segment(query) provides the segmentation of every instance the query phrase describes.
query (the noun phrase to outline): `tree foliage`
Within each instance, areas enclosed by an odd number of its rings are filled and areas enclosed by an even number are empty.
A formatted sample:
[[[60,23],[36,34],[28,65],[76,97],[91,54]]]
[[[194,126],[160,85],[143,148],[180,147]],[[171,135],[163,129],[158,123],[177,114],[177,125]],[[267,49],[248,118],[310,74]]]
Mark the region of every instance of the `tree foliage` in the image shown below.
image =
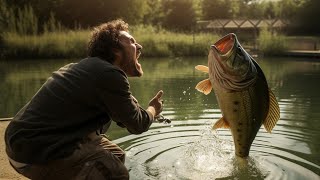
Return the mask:
[[[196,14],[193,2],[192,0],[163,0],[162,2],[162,6],[164,14],[163,25],[168,28],[178,30],[193,30],[191,29],[195,27],[196,18],[195,14]]]
[[[320,35],[320,24],[318,18],[319,16],[320,18],[320,13],[319,9],[320,5],[320,1],[318,0],[308,0],[300,6],[302,7],[300,8],[299,8],[296,18],[297,24],[299,28],[298,31],[303,31],[303,33],[308,32],[316,35]]]
[[[282,19],[289,20],[309,31],[319,32],[319,24],[316,18],[320,16],[317,8],[320,7],[320,0],[281,0],[277,1],[259,0],[0,0],[0,30],[23,28],[24,25],[14,23],[33,23],[35,30],[25,30],[30,32],[33,31],[43,32],[52,29],[64,27],[73,28],[87,28],[113,19],[122,18],[131,25],[138,24],[148,24],[160,26],[173,30],[191,31],[194,27],[197,20],[227,19],[233,18],[270,19],[274,19],[278,18]],[[27,14],[29,19],[21,18]]]
[[[232,16],[231,4],[231,0],[203,0],[202,3],[203,18],[207,20],[214,19],[222,19],[231,18]]]

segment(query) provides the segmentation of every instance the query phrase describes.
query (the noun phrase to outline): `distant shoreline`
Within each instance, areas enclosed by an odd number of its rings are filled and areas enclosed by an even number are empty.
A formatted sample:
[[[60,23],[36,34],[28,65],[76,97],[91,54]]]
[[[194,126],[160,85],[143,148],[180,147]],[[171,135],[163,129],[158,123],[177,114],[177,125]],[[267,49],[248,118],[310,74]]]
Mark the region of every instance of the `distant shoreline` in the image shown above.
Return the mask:
[[[282,56],[289,57],[296,57],[311,58],[320,58],[320,50],[316,51],[300,50],[289,50],[285,52],[284,53]]]
[[[37,35],[20,35],[16,33],[4,33],[0,42],[0,59],[42,59],[77,58],[86,57],[86,48],[90,33],[90,30],[83,30],[73,31],[64,31],[50,32]],[[187,33],[172,32],[162,29],[157,29],[151,26],[146,27],[136,27],[130,32],[143,47],[142,54],[145,57],[180,57],[207,56],[209,48],[213,44],[224,35],[209,32]],[[241,32],[237,34],[240,43],[246,50],[256,52],[265,56],[319,57],[320,41],[319,37],[289,37],[289,36],[273,34],[267,30],[262,30],[256,40],[249,35]]]

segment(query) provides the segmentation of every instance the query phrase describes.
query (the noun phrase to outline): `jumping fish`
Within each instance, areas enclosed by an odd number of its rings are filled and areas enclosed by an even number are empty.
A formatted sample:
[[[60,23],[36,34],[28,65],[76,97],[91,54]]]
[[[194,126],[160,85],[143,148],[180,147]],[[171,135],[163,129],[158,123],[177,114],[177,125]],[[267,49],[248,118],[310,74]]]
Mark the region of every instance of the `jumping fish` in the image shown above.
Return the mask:
[[[256,61],[248,54],[240,44],[235,34],[231,33],[218,40],[215,44],[211,46],[208,56],[208,67],[203,65],[197,65],[195,68],[200,71],[205,72],[209,74],[209,78],[202,81],[196,85],[196,89],[206,95],[210,93],[212,89],[214,90],[218,103],[222,113],[222,117],[213,125],[213,129],[222,128],[230,128],[232,134],[235,147],[235,154],[240,157],[247,157],[249,154],[250,148],[254,139],[262,124],[263,124],[267,132],[271,133],[272,130],[280,117],[280,112],[278,103],[275,96],[269,87],[263,72]]]

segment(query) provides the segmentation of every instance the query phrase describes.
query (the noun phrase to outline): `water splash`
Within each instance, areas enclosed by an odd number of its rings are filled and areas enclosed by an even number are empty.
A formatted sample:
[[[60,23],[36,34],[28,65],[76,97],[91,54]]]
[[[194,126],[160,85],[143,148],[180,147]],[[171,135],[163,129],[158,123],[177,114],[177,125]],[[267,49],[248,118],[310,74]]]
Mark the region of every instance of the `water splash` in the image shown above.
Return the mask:
[[[316,174],[300,165],[297,165],[289,161],[288,158],[283,158],[273,149],[265,146],[261,147],[257,145],[253,147],[249,157],[245,158],[240,158],[234,155],[234,146],[229,131],[224,130],[212,131],[212,122],[206,122],[202,121],[202,125],[195,128],[199,130],[194,131],[194,126],[182,126],[177,123],[174,127],[167,126],[161,129],[154,129],[155,133],[150,133],[150,135],[138,136],[133,136],[130,138],[123,138],[123,141],[128,141],[132,145],[127,148],[127,157],[126,164],[130,173],[130,179],[135,180],[145,179],[156,180],[182,180],[187,179],[194,180],[229,179],[246,180],[251,179],[255,180],[274,179],[320,179]]]
[[[201,136],[195,142],[191,143],[184,147],[184,152],[183,156],[176,161],[177,166],[176,171],[180,178],[192,179],[196,179],[200,177],[203,179],[212,179],[214,178],[230,176],[233,168],[232,163],[234,155],[233,154],[234,151],[232,142],[222,139],[218,136],[217,132],[211,130],[211,126],[207,126],[201,130]]]

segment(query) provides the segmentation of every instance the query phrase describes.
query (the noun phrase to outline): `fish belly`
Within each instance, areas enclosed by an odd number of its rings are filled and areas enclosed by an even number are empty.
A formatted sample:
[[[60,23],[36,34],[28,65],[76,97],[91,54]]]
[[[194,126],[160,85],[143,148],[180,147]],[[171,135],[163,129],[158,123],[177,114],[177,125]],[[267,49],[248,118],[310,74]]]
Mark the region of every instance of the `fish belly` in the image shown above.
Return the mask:
[[[227,92],[221,89],[219,90],[215,90],[216,95],[224,120],[229,124],[230,128],[232,134],[235,147],[235,154],[241,157],[245,157],[249,155],[250,148],[253,141],[263,122],[267,115],[268,107],[268,89],[267,84],[263,81],[259,81],[259,77],[258,80],[251,86],[247,88],[240,91]]]

